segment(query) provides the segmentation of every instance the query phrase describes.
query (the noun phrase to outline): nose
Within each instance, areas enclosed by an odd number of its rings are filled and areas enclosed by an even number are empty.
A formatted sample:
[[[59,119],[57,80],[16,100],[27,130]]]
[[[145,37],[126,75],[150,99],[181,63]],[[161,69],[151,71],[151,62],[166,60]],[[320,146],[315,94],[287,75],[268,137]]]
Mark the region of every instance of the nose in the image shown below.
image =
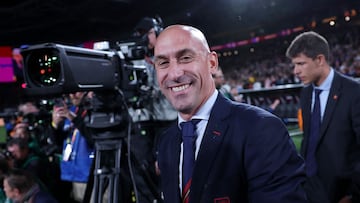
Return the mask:
[[[183,69],[175,62],[177,61],[171,61],[169,65],[168,73],[168,77],[174,80],[175,80],[179,77],[183,75],[184,73]]]
[[[294,65],[293,73],[296,75],[299,75],[300,71],[300,68],[296,65]]]

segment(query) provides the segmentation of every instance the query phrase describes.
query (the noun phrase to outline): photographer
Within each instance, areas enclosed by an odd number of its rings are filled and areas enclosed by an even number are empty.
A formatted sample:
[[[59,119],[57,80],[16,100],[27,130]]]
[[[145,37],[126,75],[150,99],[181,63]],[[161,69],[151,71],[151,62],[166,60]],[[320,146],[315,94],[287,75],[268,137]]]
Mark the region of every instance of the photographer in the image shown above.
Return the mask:
[[[82,104],[87,94],[86,92],[77,92],[68,94],[72,105],[68,107],[65,101],[54,106],[52,116],[52,126],[58,143],[62,142],[62,156],[60,166],[61,164],[61,179],[64,181],[72,182],[72,195],[75,200],[81,202],[83,199],[89,177],[91,175],[90,171],[94,155],[94,144],[90,134],[86,130],[85,124],[83,119],[87,113]]]
[[[56,150],[55,140],[51,132],[50,126],[51,118],[51,112],[44,104],[36,105],[36,102],[32,101],[25,101],[18,106],[18,116],[16,125],[14,126],[10,135],[13,138],[18,138],[18,137],[27,139],[29,143],[29,147],[39,156],[48,158],[53,155]]]
[[[10,167],[13,168],[23,169],[29,172],[34,175],[39,183],[44,189],[52,191],[54,185],[52,184],[54,171],[50,174],[48,162],[44,158],[40,157],[29,148],[29,144],[27,140],[22,138],[14,138],[9,140],[7,144],[6,150],[8,153],[8,157]]]

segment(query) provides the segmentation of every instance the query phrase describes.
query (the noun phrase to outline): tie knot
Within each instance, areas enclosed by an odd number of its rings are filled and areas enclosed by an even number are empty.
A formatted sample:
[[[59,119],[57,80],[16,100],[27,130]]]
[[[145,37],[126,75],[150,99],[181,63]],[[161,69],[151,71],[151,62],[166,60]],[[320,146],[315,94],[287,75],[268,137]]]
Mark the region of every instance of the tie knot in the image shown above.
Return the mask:
[[[197,123],[201,122],[200,121],[199,119],[192,119],[192,120],[180,123],[183,136],[184,137],[193,137],[194,135],[194,134],[196,127]]]
[[[316,97],[317,96],[323,91],[320,89],[314,89]]]

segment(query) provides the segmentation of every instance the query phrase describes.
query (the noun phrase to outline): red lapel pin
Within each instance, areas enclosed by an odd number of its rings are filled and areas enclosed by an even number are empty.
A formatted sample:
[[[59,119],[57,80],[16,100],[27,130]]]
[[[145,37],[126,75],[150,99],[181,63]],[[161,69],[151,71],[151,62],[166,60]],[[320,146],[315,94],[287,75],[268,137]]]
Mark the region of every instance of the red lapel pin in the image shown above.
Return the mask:
[[[218,131],[215,131],[214,129],[213,133],[214,135],[219,136],[222,134]]]

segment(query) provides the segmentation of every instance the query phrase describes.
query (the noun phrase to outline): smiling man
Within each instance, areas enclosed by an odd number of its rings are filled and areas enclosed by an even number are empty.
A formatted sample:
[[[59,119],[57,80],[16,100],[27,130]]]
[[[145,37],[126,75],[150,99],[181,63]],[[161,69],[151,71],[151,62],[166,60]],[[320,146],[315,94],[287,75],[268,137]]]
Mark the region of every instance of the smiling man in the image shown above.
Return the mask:
[[[280,119],[262,109],[244,104],[234,103],[227,99],[216,90],[212,76],[218,68],[218,58],[215,52],[210,51],[206,38],[201,31],[193,27],[181,25],[168,26],[159,36],[155,46],[155,66],[160,87],[165,96],[179,113],[177,125],[173,125],[161,136],[157,152],[157,158],[160,171],[162,190],[165,202],[169,203],[190,202],[195,203],[224,202],[293,203],[307,202],[306,197],[301,185],[305,179],[304,162],[298,155],[285,127]],[[187,136],[195,133],[193,146],[188,147]],[[194,130],[181,135],[188,124],[192,121]],[[191,150],[194,150],[193,155],[189,155]]]
[[[207,99],[215,92],[215,85],[211,74],[216,72],[218,64],[217,56],[215,52],[210,52],[206,41],[200,32],[191,28],[185,28],[184,32],[185,34],[175,38],[170,37],[166,38],[167,35],[160,39],[164,39],[162,43],[158,43],[156,49],[158,54],[156,58],[155,65],[157,72],[158,80],[162,91],[175,108],[179,111],[182,117],[187,120],[194,114],[195,114],[199,107],[204,104]],[[171,32],[175,32],[172,34],[177,34],[178,30],[174,29],[167,30],[170,32],[169,36],[171,36]],[[174,47],[173,44],[178,44],[178,47]],[[188,29],[188,33],[185,31]]]

